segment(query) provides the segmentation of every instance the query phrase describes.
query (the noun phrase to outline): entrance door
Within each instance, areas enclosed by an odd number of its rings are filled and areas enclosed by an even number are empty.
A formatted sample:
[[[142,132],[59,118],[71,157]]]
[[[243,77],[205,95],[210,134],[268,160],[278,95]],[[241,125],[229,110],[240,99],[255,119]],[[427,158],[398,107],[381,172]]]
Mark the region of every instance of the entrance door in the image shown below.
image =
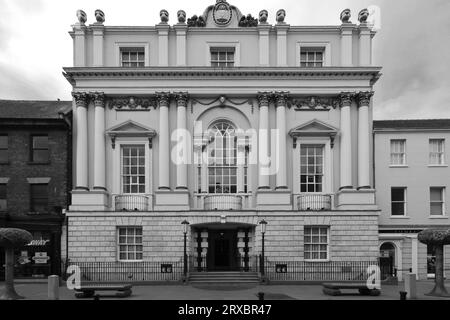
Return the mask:
[[[395,253],[395,248],[393,244],[389,243],[384,243],[380,248],[380,264],[381,280],[385,280],[390,277],[394,276]]]
[[[231,271],[237,269],[237,263],[236,259],[237,255],[237,236],[236,231],[228,230],[222,230],[220,231],[210,231],[208,256],[207,260],[208,266],[208,270],[213,271]]]
[[[216,239],[214,244],[215,250],[215,265],[216,269],[220,269],[221,268],[226,269],[230,267],[230,240],[228,239]]]

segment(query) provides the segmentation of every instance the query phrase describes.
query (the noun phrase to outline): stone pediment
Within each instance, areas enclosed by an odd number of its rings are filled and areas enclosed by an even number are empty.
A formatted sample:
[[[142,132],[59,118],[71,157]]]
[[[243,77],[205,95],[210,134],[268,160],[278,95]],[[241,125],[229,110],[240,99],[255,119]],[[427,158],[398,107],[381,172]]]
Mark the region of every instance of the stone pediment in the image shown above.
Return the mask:
[[[289,132],[290,136],[294,137],[305,136],[327,136],[334,137],[338,134],[339,130],[336,128],[319,120],[314,119],[294,129]]]
[[[117,137],[144,137],[148,138],[150,142],[152,138],[156,136],[156,132],[155,130],[145,126],[137,123],[131,120],[130,120],[123,123],[113,127],[106,131],[106,134],[110,136],[112,143],[113,148],[115,148],[115,141]]]

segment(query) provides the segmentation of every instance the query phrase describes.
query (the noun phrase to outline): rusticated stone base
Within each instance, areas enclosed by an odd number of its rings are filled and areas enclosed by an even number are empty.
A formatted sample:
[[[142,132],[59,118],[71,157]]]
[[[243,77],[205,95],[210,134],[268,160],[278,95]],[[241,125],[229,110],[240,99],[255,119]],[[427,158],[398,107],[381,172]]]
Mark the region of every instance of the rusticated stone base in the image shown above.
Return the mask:
[[[286,261],[304,261],[304,226],[320,226],[329,227],[329,261],[375,261],[378,256],[378,211],[331,211],[327,212],[265,211],[213,211],[209,212],[183,211],[176,212],[68,212],[68,246],[69,258],[73,261],[118,261],[118,227],[125,226],[138,226],[143,228],[143,260],[150,261],[178,261],[183,257],[184,241],[183,229],[181,222],[186,219],[190,222],[190,230],[187,235],[188,254],[194,253],[197,245],[194,240],[194,230],[204,229],[215,224],[216,229],[222,226],[250,229],[252,234],[250,245],[256,255],[260,253],[262,239],[258,222],[264,218],[268,223],[265,238],[265,255],[269,260]],[[226,224],[221,224],[225,218]]]

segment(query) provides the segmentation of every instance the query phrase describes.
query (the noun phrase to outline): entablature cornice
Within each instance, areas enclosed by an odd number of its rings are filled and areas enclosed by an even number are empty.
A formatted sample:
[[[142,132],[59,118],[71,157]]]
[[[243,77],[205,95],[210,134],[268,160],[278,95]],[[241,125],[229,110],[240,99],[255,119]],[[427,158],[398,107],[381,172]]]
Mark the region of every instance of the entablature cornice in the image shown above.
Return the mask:
[[[380,76],[381,67],[335,67],[313,68],[286,67],[282,68],[272,67],[250,67],[228,68],[220,69],[208,67],[147,67],[138,69],[117,67],[102,67],[90,68],[79,67],[75,68],[64,68],[66,79],[73,84],[78,79],[90,79],[94,78],[99,79],[156,79],[176,80],[185,79],[232,79],[273,80],[290,79],[303,80],[308,79],[315,80],[335,78],[345,80],[354,79],[365,79],[370,81],[372,85],[377,81]]]

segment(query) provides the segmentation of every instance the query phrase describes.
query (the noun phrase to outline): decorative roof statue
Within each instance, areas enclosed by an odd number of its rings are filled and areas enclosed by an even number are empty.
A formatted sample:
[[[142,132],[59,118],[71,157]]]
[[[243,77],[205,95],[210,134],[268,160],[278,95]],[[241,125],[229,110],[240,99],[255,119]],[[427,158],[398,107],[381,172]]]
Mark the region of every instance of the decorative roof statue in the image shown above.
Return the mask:
[[[177,12],[178,22],[178,23],[183,24],[186,22],[186,12],[184,10],[180,10]]]
[[[187,23],[188,27],[204,27],[206,26],[206,22],[204,17],[203,16],[199,16],[195,15],[190,18],[187,19]]]
[[[102,24],[105,22],[105,15],[103,11],[99,9],[98,9],[96,10],[95,11],[95,16],[97,23]]]
[[[80,25],[84,25],[87,20],[87,16],[85,12],[84,11],[80,9],[81,10],[77,10],[76,15],[78,19]]]
[[[341,12],[340,19],[342,23],[351,23],[350,19],[351,17],[351,11],[350,9],[346,9]]]
[[[239,22],[239,27],[255,27],[258,25],[258,21],[257,19],[252,17],[251,14],[246,15],[248,16],[242,16]]]
[[[160,11],[160,15],[161,23],[166,25],[169,20],[169,14],[167,10],[163,9]]]
[[[261,10],[259,14],[259,22],[262,24],[266,24],[268,19],[268,11],[264,9],[265,10]]]
[[[283,9],[281,9],[277,11],[276,16],[276,20],[278,24],[283,24],[286,22],[284,22],[286,15],[286,11]]]
[[[369,16],[369,12],[368,9],[364,9],[359,12],[358,19],[360,23],[367,23],[367,20]]]

